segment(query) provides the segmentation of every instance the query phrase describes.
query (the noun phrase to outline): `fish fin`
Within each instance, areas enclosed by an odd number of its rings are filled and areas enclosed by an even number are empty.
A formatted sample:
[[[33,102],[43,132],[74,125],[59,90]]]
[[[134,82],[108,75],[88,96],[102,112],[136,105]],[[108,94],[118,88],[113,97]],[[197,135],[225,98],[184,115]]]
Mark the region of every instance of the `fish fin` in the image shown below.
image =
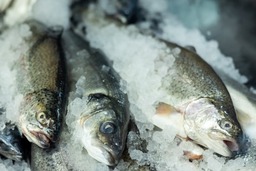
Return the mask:
[[[178,112],[175,107],[172,106],[163,102],[159,102],[157,105],[156,110],[156,114],[159,115],[164,115],[177,114]]]
[[[195,47],[193,46],[187,45],[189,46],[185,46],[185,48],[191,51],[196,53],[197,52]]]
[[[183,155],[188,158],[188,159],[192,161],[195,160],[199,160],[203,159],[203,155],[204,149],[196,144],[190,140],[189,139],[186,141],[182,141],[179,145],[183,150]]]
[[[182,137],[187,137],[187,135],[185,133],[183,125],[184,125],[184,119],[183,115],[179,112],[172,106],[168,104],[161,102],[159,102],[156,108],[156,113],[151,119],[153,124],[162,129],[171,129],[175,131],[176,131],[177,135],[181,136]]]
[[[188,159],[193,161],[194,160],[199,160],[203,159],[203,155],[201,154],[194,153],[193,151],[183,151],[184,157],[185,155]]]

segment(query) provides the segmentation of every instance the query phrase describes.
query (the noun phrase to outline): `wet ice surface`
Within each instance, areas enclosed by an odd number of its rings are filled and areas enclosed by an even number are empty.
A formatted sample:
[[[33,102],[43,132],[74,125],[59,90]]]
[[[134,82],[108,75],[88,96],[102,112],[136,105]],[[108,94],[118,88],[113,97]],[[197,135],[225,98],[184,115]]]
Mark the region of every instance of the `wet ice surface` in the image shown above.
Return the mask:
[[[114,170],[116,171],[129,170],[174,170],[178,171],[189,170],[211,170],[215,171],[242,170],[252,170],[256,167],[255,158],[256,146],[254,140],[246,156],[228,160],[222,157],[217,157],[210,149],[203,152],[204,160],[190,162],[187,158],[183,156],[183,151],[191,147],[191,143],[175,139],[176,131],[171,128],[164,131],[156,130],[153,124],[150,123],[150,119],[155,110],[155,104],[159,101],[165,102],[169,100],[161,90],[161,80],[163,76],[167,74],[167,69],[173,63],[173,58],[164,58],[165,54],[171,56],[170,51],[162,44],[150,36],[141,34],[135,26],[122,27],[109,23],[98,18],[96,23],[87,21],[87,38],[93,46],[101,49],[111,61],[113,59],[113,66],[123,79],[122,83],[123,89],[129,94],[130,109],[138,128],[140,135],[132,131],[128,134],[127,142],[128,146],[128,154],[133,161],[125,159],[121,160]],[[6,108],[6,115],[1,115],[0,126],[7,120],[17,121],[17,112],[19,101],[21,97],[16,95],[15,85],[13,85],[15,72],[12,68],[15,67],[15,62],[20,55],[25,50],[23,38],[30,35],[29,28],[25,25],[21,25],[3,33],[0,40],[0,57],[1,61],[0,74],[1,85],[0,86],[0,108]],[[181,45],[192,45],[196,47],[198,54],[214,67],[221,69],[225,68],[224,71],[237,80],[242,83],[246,81],[246,78],[241,76],[235,68],[231,58],[227,58],[221,54],[216,41],[206,41],[204,37],[196,30],[188,30],[173,16],[167,12],[160,27],[164,32],[158,36],[177,43]],[[70,92],[67,121],[70,130],[76,130],[78,133],[73,135],[68,145],[61,147],[67,149],[71,164],[74,164],[74,169],[94,170],[113,170],[106,166],[92,159],[81,146],[78,141],[78,137],[82,135],[76,127],[76,115],[82,112],[82,107],[87,99],[79,98],[83,92],[83,82],[85,78],[81,75],[84,71],[82,67],[77,66],[80,62],[71,60],[67,63],[75,68],[71,72],[73,80],[73,91]],[[44,1],[37,1],[35,18],[51,25],[55,22],[66,27],[68,22],[63,18],[50,18],[52,21],[47,20],[47,14],[43,9],[47,3],[43,5]],[[0,170],[30,170],[25,162],[19,162],[13,165],[10,160],[1,160]],[[165,11],[166,1],[162,0],[154,4],[143,0],[141,2],[151,12]],[[149,29],[149,23],[141,23],[140,28],[145,30]],[[67,9],[68,2],[63,0],[64,5],[61,12]],[[52,9],[56,9],[57,2]],[[67,13],[63,14],[67,17]]]

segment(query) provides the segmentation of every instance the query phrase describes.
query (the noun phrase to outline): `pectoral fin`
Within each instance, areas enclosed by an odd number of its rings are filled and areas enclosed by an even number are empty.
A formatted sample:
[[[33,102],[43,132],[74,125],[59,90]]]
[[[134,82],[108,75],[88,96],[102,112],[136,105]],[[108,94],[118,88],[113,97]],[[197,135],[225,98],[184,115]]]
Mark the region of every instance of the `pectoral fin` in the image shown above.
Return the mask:
[[[187,137],[184,130],[183,123],[183,115],[176,110],[175,107],[172,106],[168,104],[161,102],[159,102],[156,108],[156,113],[152,118],[152,123],[162,129],[167,129],[174,128],[172,129],[178,133],[176,134],[182,137]]]
[[[163,115],[176,114],[179,112],[172,106],[163,102],[159,102],[156,108],[156,114],[159,115]]]

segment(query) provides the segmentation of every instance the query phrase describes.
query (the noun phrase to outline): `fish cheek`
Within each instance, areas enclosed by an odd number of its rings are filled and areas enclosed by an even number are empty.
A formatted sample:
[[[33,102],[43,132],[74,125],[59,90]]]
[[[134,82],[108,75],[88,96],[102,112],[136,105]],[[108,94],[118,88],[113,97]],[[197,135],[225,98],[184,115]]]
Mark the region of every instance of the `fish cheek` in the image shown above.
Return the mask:
[[[226,139],[226,135],[218,130],[212,130],[208,132],[208,136],[212,139],[215,140],[217,140],[224,139],[222,140]]]
[[[97,136],[98,136],[98,139],[101,140],[99,141],[103,143],[101,144],[107,145],[111,144],[110,143],[111,136],[110,138],[109,135],[101,133],[100,131]]]
[[[40,103],[37,98],[35,94],[31,93],[29,94],[27,94],[22,103],[20,109],[21,115],[24,115],[25,118],[27,123],[33,125],[38,124],[38,122],[36,118],[36,114],[41,110],[45,110],[45,108],[44,104]]]
[[[25,105],[27,106],[23,107],[25,108],[21,110],[21,115],[23,115],[24,120],[22,120],[22,124],[33,124],[31,125],[37,124],[36,122],[35,115],[36,111],[28,104]]]

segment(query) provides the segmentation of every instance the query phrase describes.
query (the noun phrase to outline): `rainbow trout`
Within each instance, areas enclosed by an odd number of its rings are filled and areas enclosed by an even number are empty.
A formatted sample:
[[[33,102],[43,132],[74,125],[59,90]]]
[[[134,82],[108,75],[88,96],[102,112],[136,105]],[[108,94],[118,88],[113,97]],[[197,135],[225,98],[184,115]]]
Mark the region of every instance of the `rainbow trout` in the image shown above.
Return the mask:
[[[156,110],[156,114],[153,118],[153,122],[160,127],[163,127],[163,124],[170,124],[175,127],[176,127],[181,137],[185,137],[192,140],[196,143],[208,148],[221,155],[226,156],[232,156],[240,151],[244,139],[244,135],[237,119],[231,98],[225,86],[222,81],[210,66],[194,52],[169,42],[165,42],[168,47],[171,51],[174,61],[168,72],[168,75],[163,78],[162,86],[170,98],[170,104],[160,102]]]
[[[20,106],[19,127],[21,131],[29,141],[34,143],[43,148],[48,148],[52,143],[56,141],[59,135],[64,110],[65,88],[65,73],[64,58],[61,52],[61,48],[59,43],[59,39],[63,28],[57,27],[48,29],[42,24],[35,21],[30,21],[26,23],[30,26],[32,36],[27,40],[29,47],[28,51],[20,57],[20,60],[18,61],[17,78],[18,89],[19,93],[23,95],[23,98]]]

